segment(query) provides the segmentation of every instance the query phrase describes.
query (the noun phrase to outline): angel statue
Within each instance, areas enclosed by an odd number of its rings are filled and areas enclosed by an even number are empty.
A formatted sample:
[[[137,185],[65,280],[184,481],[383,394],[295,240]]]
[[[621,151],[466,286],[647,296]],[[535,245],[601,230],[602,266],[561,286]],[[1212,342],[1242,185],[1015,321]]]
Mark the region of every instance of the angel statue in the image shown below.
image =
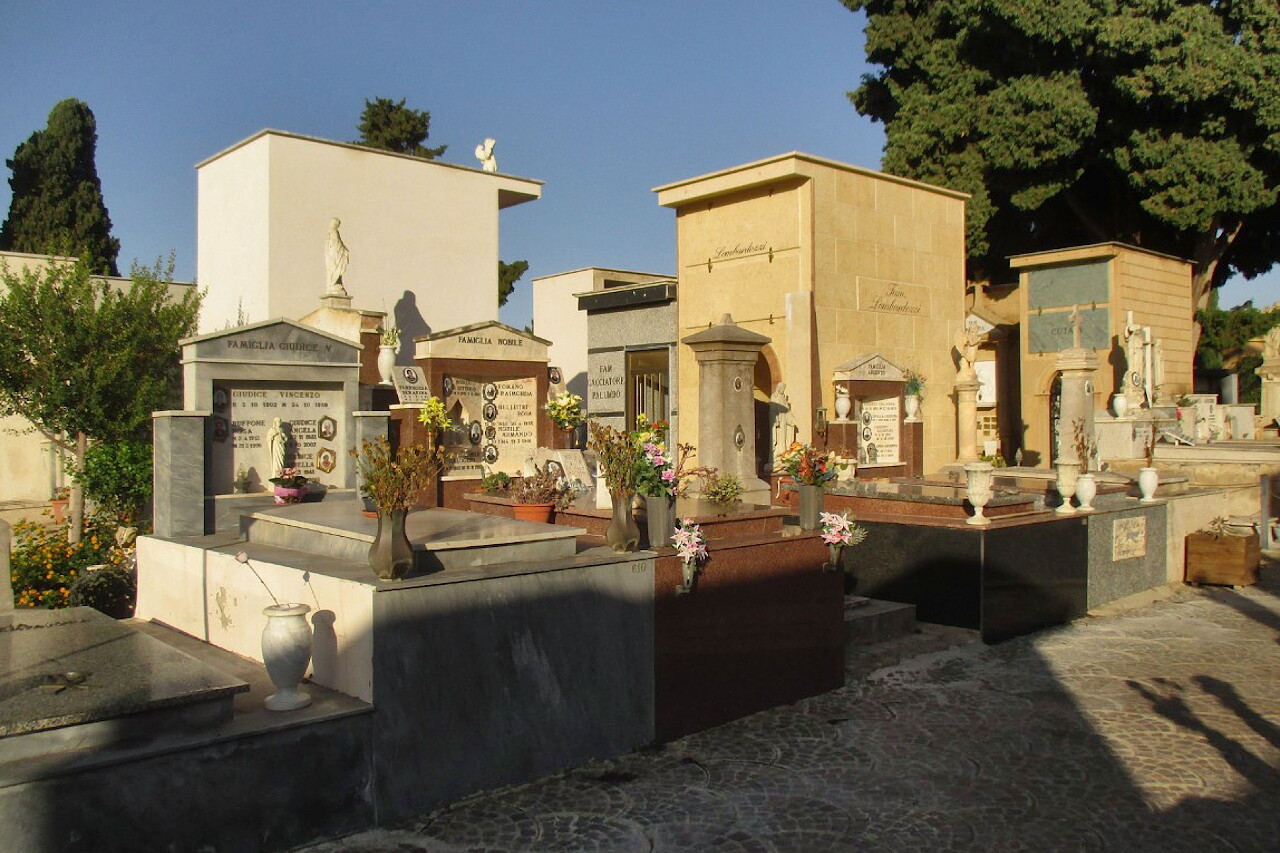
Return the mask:
[[[954,345],[960,356],[958,376],[964,378],[972,378],[977,376],[973,366],[976,359],[978,347],[985,335],[976,323],[969,323],[955,335]]]
[[[343,278],[348,266],[350,253],[343,241],[339,232],[341,221],[335,216],[330,222],[325,247],[326,279],[326,295],[340,296],[345,297],[349,295],[345,289],[343,282]]]
[[[475,150],[475,157],[480,161],[482,170],[488,172],[498,172],[498,166],[494,150],[496,146],[496,140],[492,138],[486,138],[483,143],[477,146]]]

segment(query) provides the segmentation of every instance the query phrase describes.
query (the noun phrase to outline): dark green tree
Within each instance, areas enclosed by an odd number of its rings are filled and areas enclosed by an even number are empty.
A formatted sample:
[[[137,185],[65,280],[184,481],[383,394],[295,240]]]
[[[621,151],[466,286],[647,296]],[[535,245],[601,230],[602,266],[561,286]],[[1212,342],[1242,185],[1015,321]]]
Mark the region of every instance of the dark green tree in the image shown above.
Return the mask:
[[[1002,278],[1007,255],[1102,241],[1121,241],[1194,261],[1193,305],[1205,309],[1209,291],[1236,271],[1253,277],[1280,260],[1280,8],[1274,0],[939,0],[841,0],[849,9],[867,11],[867,58],[883,68],[848,95],[860,113],[886,124],[885,171],[972,193],[967,226],[970,279]]]
[[[1262,362],[1261,356],[1247,352],[1246,342],[1264,335],[1272,328],[1280,324],[1280,308],[1258,310],[1250,301],[1229,310],[1219,309],[1217,292],[1212,292],[1208,308],[1196,312],[1196,319],[1201,329],[1195,360],[1197,369],[1218,369],[1232,365],[1238,379],[1241,402],[1260,402],[1261,381],[1254,371]]]
[[[96,122],[90,107],[76,99],[59,101],[50,112],[46,129],[34,132],[5,164],[13,171],[9,180],[12,196],[8,217],[0,228],[0,249],[24,252],[61,254],[84,258],[90,272],[118,275],[117,258],[121,244],[111,234],[111,225],[95,164]]]
[[[498,303],[500,307],[505,305],[514,289],[516,283],[528,269],[528,260],[519,260],[509,264],[499,260],[498,265]]]
[[[448,147],[444,145],[429,149],[422,144],[429,136],[430,112],[406,107],[403,97],[398,102],[385,98],[367,100],[357,129],[361,135],[356,144],[379,149],[431,159],[441,156]]]
[[[88,441],[118,441],[134,438],[146,427],[154,410],[168,408],[180,376],[178,340],[195,332],[201,296],[194,287],[171,287],[173,259],[166,265],[132,266],[132,284],[118,287],[93,274],[85,261],[55,262],[43,268],[29,267],[18,274],[0,266],[0,390],[0,415],[19,415],[73,459],[72,470],[84,471]],[[74,481],[72,492],[72,537],[77,537],[84,507],[79,481]]]

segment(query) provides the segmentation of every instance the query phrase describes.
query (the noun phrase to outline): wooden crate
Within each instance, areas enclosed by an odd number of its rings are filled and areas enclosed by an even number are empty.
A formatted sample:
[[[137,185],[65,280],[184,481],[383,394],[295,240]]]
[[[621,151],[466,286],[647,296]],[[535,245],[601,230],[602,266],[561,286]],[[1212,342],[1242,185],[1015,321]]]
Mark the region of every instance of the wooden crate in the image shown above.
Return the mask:
[[[1185,542],[1186,567],[1184,580],[1189,583],[1242,586],[1256,584],[1261,555],[1259,537],[1255,532],[1245,536],[1228,535],[1217,537],[1207,533],[1198,532],[1187,535]]]

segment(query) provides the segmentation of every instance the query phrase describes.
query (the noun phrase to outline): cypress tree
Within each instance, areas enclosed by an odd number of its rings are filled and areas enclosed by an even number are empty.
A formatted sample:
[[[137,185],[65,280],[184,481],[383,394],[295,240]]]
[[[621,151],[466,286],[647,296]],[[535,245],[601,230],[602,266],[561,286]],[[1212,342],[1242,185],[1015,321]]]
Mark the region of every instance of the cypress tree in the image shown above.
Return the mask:
[[[54,106],[49,115],[47,127],[20,144],[6,164],[13,172],[9,180],[12,196],[8,217],[0,228],[0,249],[36,253],[64,254],[81,257],[92,272],[118,276],[117,258],[121,244],[111,234],[111,224],[95,165],[96,121],[88,105],[76,99],[67,99]]]

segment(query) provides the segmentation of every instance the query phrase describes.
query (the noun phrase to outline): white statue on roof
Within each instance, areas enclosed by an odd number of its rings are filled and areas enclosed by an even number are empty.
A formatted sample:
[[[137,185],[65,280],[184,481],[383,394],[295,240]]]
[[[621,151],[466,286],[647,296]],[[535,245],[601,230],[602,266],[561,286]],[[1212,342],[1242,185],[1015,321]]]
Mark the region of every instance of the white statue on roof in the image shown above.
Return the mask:
[[[496,140],[492,138],[486,138],[483,143],[476,146],[475,153],[476,158],[480,161],[482,170],[488,172],[498,172],[498,166],[494,150],[496,146]]]
[[[342,280],[348,266],[350,254],[339,232],[341,222],[337,217],[333,217],[329,225],[325,248],[326,278],[326,295],[349,296]]]

